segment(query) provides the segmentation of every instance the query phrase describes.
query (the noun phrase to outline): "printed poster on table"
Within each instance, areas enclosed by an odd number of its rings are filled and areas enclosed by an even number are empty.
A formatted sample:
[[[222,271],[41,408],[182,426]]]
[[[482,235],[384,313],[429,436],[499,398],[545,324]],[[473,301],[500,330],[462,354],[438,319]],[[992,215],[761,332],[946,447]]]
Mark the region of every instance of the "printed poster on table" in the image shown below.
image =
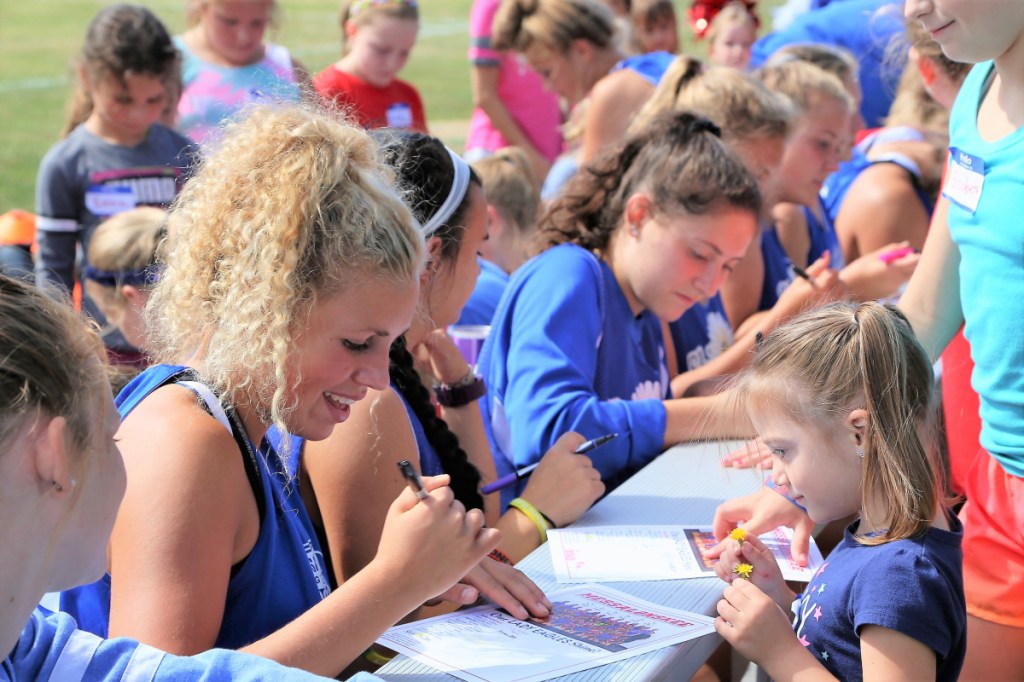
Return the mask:
[[[621,582],[715,577],[714,562],[704,558],[704,551],[717,544],[710,526],[687,525],[673,526],[602,526],[548,530],[548,542],[556,579],[560,583],[601,582]],[[812,538],[807,567],[800,567],[789,558],[793,532],[785,526],[758,537],[773,553],[786,580],[808,582],[824,560]]]
[[[544,680],[607,664],[713,633],[713,619],[702,615],[657,605],[604,586],[582,585],[547,594],[554,606],[550,618],[520,621],[498,607],[484,606],[397,626],[384,633],[377,643],[465,680],[476,682],[530,682]]]

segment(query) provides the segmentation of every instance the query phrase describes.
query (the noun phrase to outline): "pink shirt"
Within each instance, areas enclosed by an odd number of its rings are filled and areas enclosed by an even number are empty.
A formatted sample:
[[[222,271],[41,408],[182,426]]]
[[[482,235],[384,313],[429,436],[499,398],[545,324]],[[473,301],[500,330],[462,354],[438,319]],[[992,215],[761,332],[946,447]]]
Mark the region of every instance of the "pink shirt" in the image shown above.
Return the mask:
[[[498,52],[491,47],[491,25],[501,0],[474,0],[470,17],[471,44],[468,55],[472,65],[499,68],[498,95],[519,127],[540,153],[552,161],[562,152],[562,141],[559,127],[561,120],[557,96],[546,89],[540,76],[532,70],[521,56],[513,52]],[[480,108],[476,108],[471,119],[466,145],[466,150],[483,149],[494,151],[510,145]]]

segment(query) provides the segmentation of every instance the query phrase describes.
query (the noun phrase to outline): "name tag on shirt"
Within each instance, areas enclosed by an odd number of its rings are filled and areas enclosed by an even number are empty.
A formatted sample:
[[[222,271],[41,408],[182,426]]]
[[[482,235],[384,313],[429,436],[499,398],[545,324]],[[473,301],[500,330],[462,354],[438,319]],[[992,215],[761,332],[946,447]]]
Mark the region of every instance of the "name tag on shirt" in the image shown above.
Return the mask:
[[[132,187],[124,185],[93,185],[86,190],[85,203],[87,209],[96,216],[110,216],[136,208],[136,197]]]
[[[387,127],[396,128],[411,128],[413,125],[413,119],[412,110],[409,104],[405,103],[397,103],[389,106],[386,111]]]
[[[984,161],[980,158],[961,151],[955,148],[951,148],[949,170],[943,188],[943,196],[960,207],[974,214],[980,201],[984,180]]]

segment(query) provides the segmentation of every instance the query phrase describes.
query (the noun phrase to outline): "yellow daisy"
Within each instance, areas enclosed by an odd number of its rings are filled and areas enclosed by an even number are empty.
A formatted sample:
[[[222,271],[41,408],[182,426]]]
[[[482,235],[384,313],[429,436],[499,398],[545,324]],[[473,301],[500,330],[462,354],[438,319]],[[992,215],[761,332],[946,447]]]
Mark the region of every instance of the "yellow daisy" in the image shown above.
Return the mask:
[[[751,575],[753,570],[753,566],[748,563],[741,563],[734,567],[733,572],[741,578],[748,580],[750,580]]]
[[[735,540],[741,544],[741,546],[746,536],[746,530],[740,527],[738,527],[729,533],[729,538]]]

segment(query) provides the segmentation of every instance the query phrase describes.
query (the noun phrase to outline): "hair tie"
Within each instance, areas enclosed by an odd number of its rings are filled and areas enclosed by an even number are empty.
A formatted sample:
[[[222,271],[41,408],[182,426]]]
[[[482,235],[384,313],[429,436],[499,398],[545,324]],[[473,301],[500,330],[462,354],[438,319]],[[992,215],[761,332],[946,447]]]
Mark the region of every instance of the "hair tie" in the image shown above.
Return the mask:
[[[424,238],[430,237],[441,225],[445,224],[461,203],[467,191],[471,175],[471,170],[469,164],[447,146],[445,148],[451,158],[454,169],[454,177],[448,195],[436,213],[420,227]]]
[[[721,128],[708,119],[700,117],[696,117],[691,121],[688,132],[692,135],[695,135],[703,132],[707,132],[721,139]]]
[[[128,271],[108,271],[100,270],[90,265],[85,265],[84,274],[85,279],[91,280],[103,286],[114,287],[126,285],[137,286],[151,286],[156,284],[159,278],[160,268],[155,264],[151,264],[144,269]]]
[[[704,64],[696,58],[688,57],[689,62],[685,71],[676,82],[674,90],[674,98],[677,99],[685,86],[686,86],[704,71]]]

